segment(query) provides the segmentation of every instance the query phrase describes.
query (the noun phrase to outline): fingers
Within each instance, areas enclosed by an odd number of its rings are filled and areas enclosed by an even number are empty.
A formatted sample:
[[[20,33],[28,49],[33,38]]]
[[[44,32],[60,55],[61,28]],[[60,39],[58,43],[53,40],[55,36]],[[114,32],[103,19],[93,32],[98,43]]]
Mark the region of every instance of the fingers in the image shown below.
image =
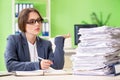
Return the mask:
[[[65,38],[66,40],[66,38],[70,38],[71,36],[69,32],[68,34],[60,35],[56,36],[58,37],[61,36]]]
[[[53,62],[49,60],[44,60],[44,62],[50,64],[50,65],[54,63]]]
[[[64,38],[68,38],[71,37],[70,33],[63,35]]]
[[[53,65],[53,62],[49,60],[42,60],[41,63],[41,69],[48,69],[49,68],[52,63]]]

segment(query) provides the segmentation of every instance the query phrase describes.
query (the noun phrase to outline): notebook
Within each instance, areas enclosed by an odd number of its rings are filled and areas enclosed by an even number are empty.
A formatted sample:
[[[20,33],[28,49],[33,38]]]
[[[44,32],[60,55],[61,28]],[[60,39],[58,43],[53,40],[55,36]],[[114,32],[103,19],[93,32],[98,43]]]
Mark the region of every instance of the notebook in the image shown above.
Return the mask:
[[[17,76],[42,76],[55,75],[69,75],[73,73],[63,70],[36,70],[34,71],[16,71],[15,74]]]
[[[15,71],[15,76],[42,76],[43,74],[43,70],[37,70],[33,71]]]

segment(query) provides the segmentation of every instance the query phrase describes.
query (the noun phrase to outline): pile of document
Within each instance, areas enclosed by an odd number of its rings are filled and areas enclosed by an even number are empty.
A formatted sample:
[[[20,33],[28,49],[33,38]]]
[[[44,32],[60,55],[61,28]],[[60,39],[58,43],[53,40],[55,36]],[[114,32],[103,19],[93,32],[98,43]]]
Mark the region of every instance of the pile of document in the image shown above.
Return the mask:
[[[79,33],[77,33],[81,35],[79,39],[80,40],[80,44],[79,42],[77,49],[76,47],[76,54],[71,57],[72,62],[73,66],[72,65],[73,73],[73,74],[90,75],[109,75],[114,73],[114,70],[113,65],[119,62],[120,60],[120,55],[119,57],[120,49],[120,28],[115,28],[104,26],[100,27],[90,28],[80,28]]]

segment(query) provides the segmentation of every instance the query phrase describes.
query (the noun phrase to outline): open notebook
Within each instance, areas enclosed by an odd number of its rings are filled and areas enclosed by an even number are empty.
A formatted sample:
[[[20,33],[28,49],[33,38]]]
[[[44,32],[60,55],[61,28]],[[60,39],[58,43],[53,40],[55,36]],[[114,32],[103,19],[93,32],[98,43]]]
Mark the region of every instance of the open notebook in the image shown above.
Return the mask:
[[[15,74],[17,76],[41,76],[54,75],[69,75],[73,73],[63,70],[36,70],[34,71],[16,71]]]

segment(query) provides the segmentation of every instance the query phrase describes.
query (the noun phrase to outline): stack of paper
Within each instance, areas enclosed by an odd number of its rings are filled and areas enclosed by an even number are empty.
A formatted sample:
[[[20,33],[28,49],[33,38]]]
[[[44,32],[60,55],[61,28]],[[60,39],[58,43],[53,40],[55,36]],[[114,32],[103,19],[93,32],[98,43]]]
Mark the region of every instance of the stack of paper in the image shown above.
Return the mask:
[[[105,75],[112,74],[114,71],[113,67],[110,66],[117,63],[120,61],[120,57],[118,56],[120,53],[120,29],[118,28],[112,28],[104,26],[103,27],[91,28],[80,28],[79,33],[77,34],[81,34],[80,38],[78,39],[82,42],[79,43],[77,48],[76,49],[76,53],[74,56],[73,54],[71,58],[73,65],[73,74],[78,74],[101,75]]]

